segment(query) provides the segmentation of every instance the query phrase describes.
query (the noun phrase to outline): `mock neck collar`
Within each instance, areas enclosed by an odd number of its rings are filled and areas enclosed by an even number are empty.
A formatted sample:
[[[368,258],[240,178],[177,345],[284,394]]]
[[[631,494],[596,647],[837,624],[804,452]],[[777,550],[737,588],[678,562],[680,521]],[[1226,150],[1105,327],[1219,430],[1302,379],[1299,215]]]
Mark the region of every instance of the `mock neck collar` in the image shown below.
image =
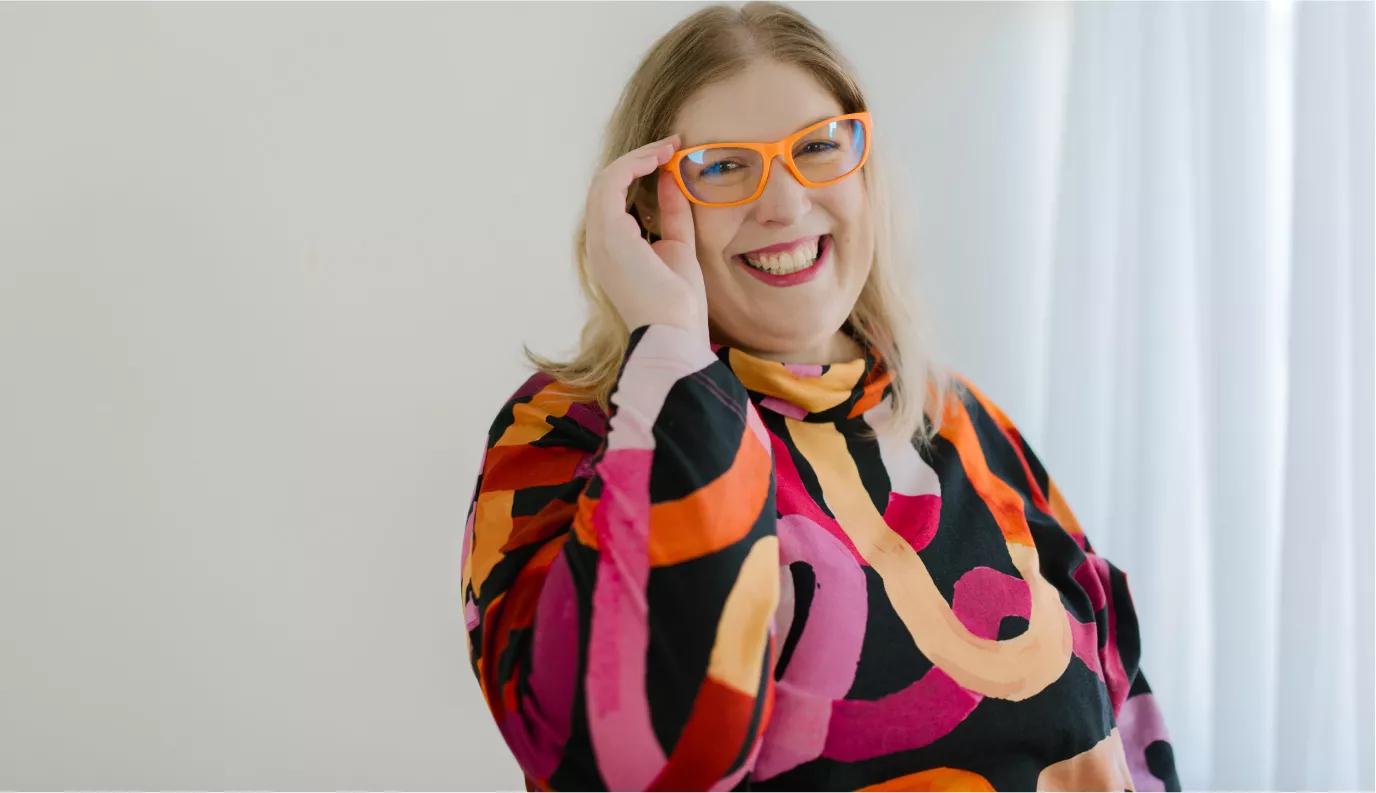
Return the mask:
[[[780,362],[762,358],[732,346],[710,343],[713,353],[729,367],[746,388],[756,406],[796,420],[816,422],[833,422],[856,417],[878,404],[891,392],[892,374],[884,365],[880,352],[852,331],[848,323],[843,330],[861,345],[863,355],[848,360],[824,364]]]

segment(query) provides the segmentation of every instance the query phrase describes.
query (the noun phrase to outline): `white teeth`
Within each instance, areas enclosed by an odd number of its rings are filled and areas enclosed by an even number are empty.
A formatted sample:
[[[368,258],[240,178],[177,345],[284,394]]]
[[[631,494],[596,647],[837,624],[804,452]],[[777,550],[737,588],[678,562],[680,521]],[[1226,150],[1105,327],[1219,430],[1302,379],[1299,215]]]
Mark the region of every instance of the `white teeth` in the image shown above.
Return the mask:
[[[759,256],[746,255],[742,256],[749,264],[761,270],[774,274],[788,274],[805,269],[813,264],[818,257],[821,237],[809,246],[801,246],[793,251],[780,254],[778,253]]]

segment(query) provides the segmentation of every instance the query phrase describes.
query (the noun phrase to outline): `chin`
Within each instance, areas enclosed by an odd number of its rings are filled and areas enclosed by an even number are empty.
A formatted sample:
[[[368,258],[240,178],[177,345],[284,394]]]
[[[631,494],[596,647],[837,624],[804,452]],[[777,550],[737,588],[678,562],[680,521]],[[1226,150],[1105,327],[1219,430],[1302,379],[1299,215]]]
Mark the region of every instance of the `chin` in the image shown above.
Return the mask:
[[[799,346],[823,341],[828,338],[841,326],[838,322],[834,328],[827,323],[810,322],[806,323],[791,322],[786,319],[775,320],[767,316],[754,316],[745,321],[749,323],[747,332],[739,335],[745,343],[756,348],[776,352],[785,352],[795,349]]]

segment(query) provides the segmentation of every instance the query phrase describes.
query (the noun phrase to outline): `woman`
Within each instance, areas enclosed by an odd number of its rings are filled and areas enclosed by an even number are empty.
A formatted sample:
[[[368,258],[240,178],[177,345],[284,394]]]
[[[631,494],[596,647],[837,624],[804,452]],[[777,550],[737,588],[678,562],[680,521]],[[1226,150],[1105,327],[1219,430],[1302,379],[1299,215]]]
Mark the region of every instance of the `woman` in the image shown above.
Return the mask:
[[[837,53],[808,21],[784,5],[750,3],[700,10],[660,39],[640,65],[613,117],[603,167],[591,185],[576,251],[581,282],[593,308],[577,359],[563,364],[531,355],[539,370],[510,395],[492,423],[465,531],[462,586],[473,668],[497,725],[525,773],[527,789],[1179,790],[1169,739],[1139,662],[1139,634],[1124,573],[1094,553],[1057,487],[1006,415],[963,376],[944,376],[924,353],[898,285],[874,119]]]

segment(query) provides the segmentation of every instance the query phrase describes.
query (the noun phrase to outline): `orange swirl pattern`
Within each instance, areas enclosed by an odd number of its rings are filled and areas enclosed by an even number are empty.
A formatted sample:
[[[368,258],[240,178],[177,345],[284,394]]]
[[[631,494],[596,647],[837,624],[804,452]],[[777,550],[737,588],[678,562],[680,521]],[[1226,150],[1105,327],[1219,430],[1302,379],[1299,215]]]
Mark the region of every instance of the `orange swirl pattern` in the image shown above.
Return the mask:
[[[1180,790],[1169,734],[1140,664],[1141,637],[1125,574],[1095,551],[1057,485],[1004,410],[958,373],[931,450],[881,434],[891,415],[892,375],[868,345],[859,359],[828,364],[779,363],[719,344],[707,346],[672,326],[646,325],[633,329],[608,415],[586,394],[536,373],[507,398],[492,421],[465,526],[461,565],[462,602],[472,667],[496,726],[523,770],[526,789]]]

